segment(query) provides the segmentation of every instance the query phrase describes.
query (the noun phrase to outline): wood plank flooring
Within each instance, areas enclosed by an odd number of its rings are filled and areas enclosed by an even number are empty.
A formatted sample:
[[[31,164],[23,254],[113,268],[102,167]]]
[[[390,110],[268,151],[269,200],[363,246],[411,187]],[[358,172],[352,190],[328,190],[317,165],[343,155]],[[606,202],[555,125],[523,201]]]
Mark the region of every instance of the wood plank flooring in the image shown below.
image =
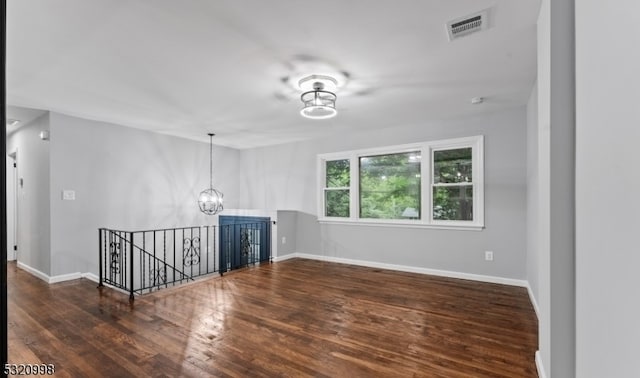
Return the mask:
[[[98,290],[95,283],[84,279],[49,285],[10,264],[8,268],[9,322],[9,363],[53,363],[58,377],[159,377],[194,376],[270,377],[274,376],[361,377],[536,377],[534,358],[537,342],[537,321],[526,290],[522,288],[300,259],[293,259],[245,270],[136,298],[133,305],[129,304],[127,295],[108,289]]]

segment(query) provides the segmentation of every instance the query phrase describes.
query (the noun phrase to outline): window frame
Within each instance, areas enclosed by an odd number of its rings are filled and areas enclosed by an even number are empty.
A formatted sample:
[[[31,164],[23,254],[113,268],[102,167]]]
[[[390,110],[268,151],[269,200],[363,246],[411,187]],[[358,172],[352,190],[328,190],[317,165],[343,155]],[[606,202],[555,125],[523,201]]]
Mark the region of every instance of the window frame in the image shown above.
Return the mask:
[[[370,225],[412,227],[467,230],[480,230],[484,228],[484,139],[482,135],[467,137],[432,141],[367,149],[321,154],[317,156],[318,206],[318,221],[322,223],[362,225]],[[383,155],[413,152],[419,150],[421,155],[420,170],[421,179],[420,219],[387,219],[359,218],[360,210],[360,158]],[[465,148],[472,148],[472,163],[473,221],[453,220],[441,220],[433,219],[433,206],[432,199],[434,176],[434,152],[443,150]],[[350,173],[349,200],[349,217],[325,217],[326,161],[349,160]]]
[[[321,194],[322,198],[322,213],[325,219],[334,219],[338,220],[347,219],[344,217],[332,217],[324,215],[326,212],[326,195],[327,191],[331,191],[348,190],[349,194],[349,218],[352,214],[352,200],[351,196],[352,184],[353,177],[352,162],[350,158],[332,158],[330,159],[325,159],[322,164],[322,175],[320,176],[321,180],[322,192]],[[350,172],[349,179],[349,187],[327,187],[326,176],[326,162],[336,161],[345,160],[349,161],[349,168]]]

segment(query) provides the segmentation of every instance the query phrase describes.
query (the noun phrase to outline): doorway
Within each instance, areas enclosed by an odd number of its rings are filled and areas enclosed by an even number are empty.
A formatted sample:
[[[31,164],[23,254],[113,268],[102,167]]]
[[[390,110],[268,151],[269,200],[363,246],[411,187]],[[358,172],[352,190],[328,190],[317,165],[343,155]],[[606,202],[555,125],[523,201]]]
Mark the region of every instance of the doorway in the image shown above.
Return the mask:
[[[17,260],[18,239],[17,236],[18,221],[18,208],[17,171],[17,153],[14,152],[6,156],[6,199],[7,221],[7,261]]]

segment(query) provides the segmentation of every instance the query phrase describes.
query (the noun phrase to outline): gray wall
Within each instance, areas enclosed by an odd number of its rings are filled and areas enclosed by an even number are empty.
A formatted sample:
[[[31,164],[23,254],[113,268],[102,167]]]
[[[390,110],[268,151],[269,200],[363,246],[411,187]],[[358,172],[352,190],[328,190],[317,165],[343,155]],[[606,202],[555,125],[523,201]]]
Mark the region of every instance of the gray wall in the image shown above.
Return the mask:
[[[51,275],[50,252],[50,203],[49,199],[50,187],[50,167],[49,163],[50,143],[40,139],[39,135],[41,131],[49,130],[49,113],[19,128],[19,129],[8,137],[7,144],[7,153],[17,152],[18,178],[23,180],[23,187],[18,187],[18,249],[17,260],[47,275]]]
[[[51,189],[49,193],[51,204],[51,275],[79,272],[97,273],[97,230],[101,227],[129,230],[149,229],[167,227],[212,224],[213,219],[200,213],[197,206],[198,193],[209,186],[209,143],[202,143],[105,123],[51,113]],[[225,207],[238,207],[238,188],[236,174],[239,157],[237,150],[214,146],[214,186],[225,194]],[[76,190],[76,201],[62,201],[63,189]]]
[[[297,219],[298,213],[295,211],[277,211],[277,231],[275,243],[277,246],[277,256],[282,257],[297,252]]]
[[[640,377],[638,358],[640,334],[640,303],[638,291],[640,287],[640,258],[638,236],[640,201],[637,194],[640,183],[638,144],[640,140],[640,112],[638,90],[640,86],[640,21],[640,2],[633,0],[616,1],[614,7],[611,3],[576,0],[576,74],[577,84],[576,107],[576,278],[577,376],[582,378],[599,377]]]
[[[357,133],[311,141],[241,151],[240,175],[241,206],[249,208],[299,210],[297,224],[298,238],[296,242],[297,252],[350,259],[518,279],[525,279],[525,256],[526,108],[522,108],[475,117],[399,126],[371,133]],[[317,154],[475,135],[485,135],[485,229],[481,231],[464,231],[344,225],[319,225],[315,218],[317,209],[316,160]],[[495,262],[484,262],[484,250],[494,250]]]

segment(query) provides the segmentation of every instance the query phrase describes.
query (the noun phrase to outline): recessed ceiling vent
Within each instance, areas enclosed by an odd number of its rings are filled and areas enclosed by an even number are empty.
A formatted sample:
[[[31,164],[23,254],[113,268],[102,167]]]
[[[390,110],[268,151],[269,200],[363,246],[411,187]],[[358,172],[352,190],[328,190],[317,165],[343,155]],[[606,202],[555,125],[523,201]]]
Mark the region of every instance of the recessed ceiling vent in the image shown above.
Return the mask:
[[[488,11],[485,10],[469,16],[451,21],[447,23],[447,29],[450,42],[451,41],[488,28]]]

